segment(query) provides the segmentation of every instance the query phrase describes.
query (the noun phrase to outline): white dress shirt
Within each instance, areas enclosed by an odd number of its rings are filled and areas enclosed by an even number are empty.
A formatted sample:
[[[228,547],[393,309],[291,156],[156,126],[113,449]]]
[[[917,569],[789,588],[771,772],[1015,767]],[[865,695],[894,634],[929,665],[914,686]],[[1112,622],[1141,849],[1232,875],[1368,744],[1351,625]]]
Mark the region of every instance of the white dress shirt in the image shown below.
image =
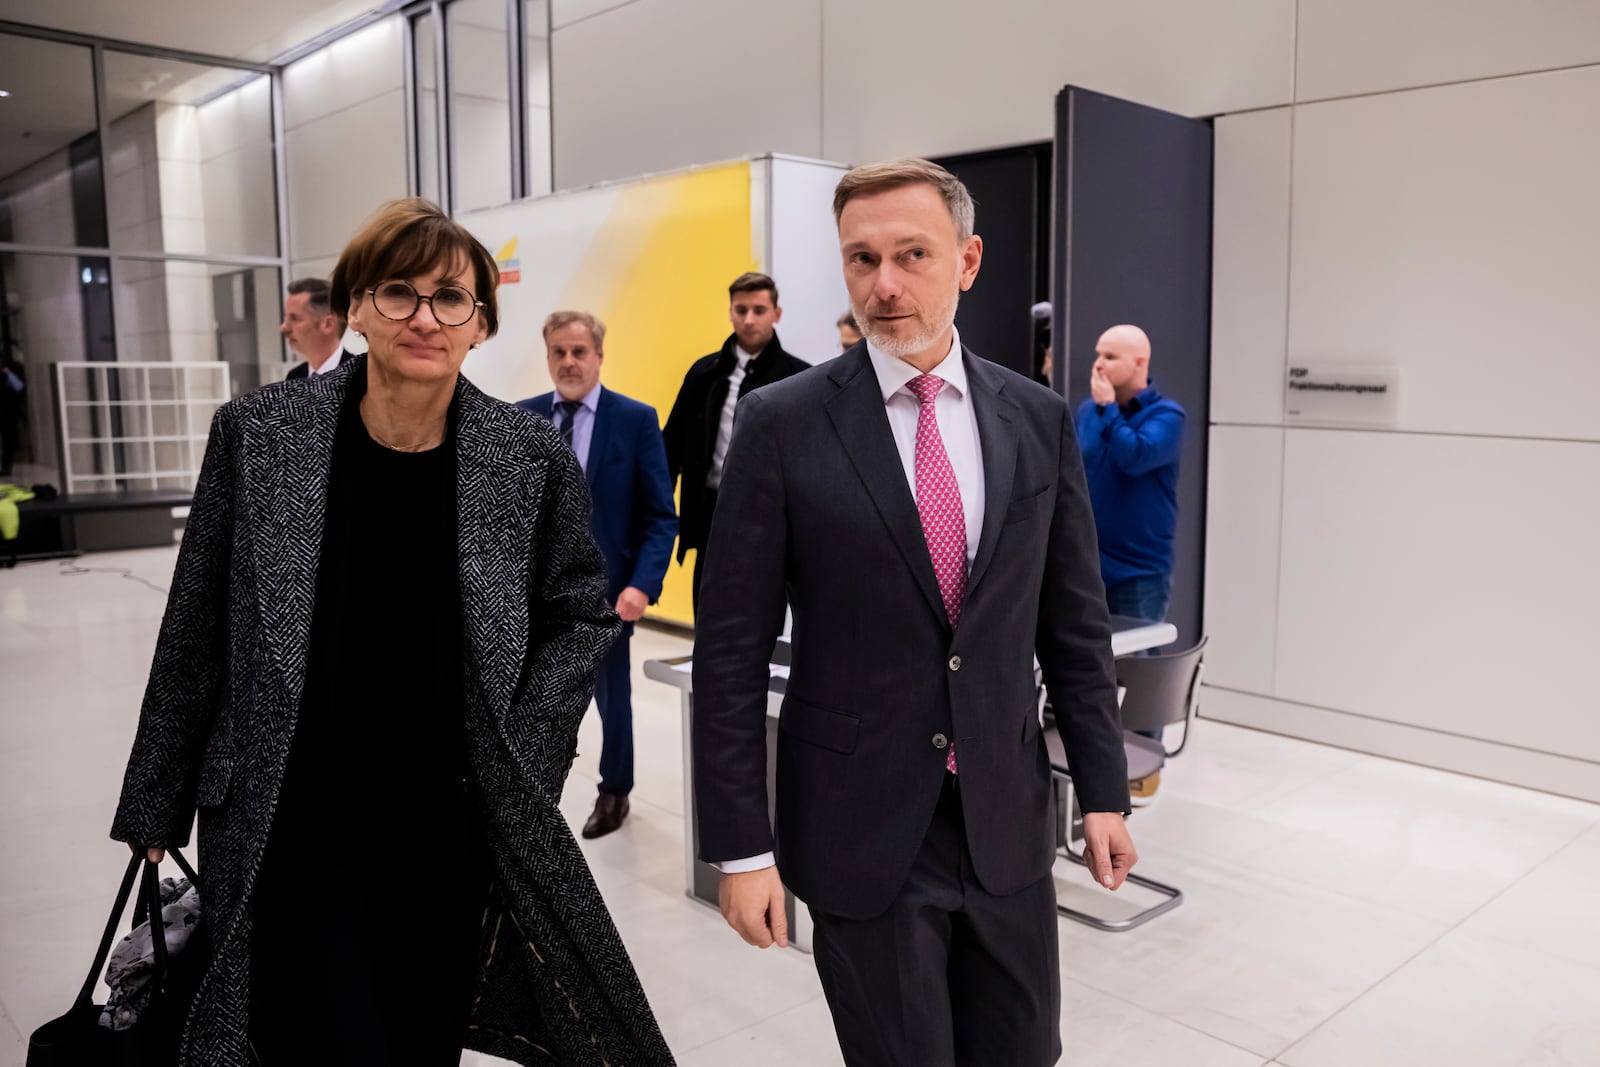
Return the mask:
[[[946,381],[935,400],[935,411],[942,441],[954,471],[961,495],[966,526],[968,567],[975,559],[983,522],[985,485],[980,439],[975,409],[972,403],[958,334],[953,332],[951,349],[931,373]],[[906,384],[923,373],[908,363],[885,354],[869,341],[866,348],[882,395],[897,450],[913,499],[916,491],[915,464],[917,426],[921,404]],[[715,864],[724,874],[741,873],[774,866],[775,856],[771,851],[758,856]]]
[[[340,365],[344,352],[342,345],[328,357],[320,367],[310,367],[308,362],[308,376],[319,376],[331,373]]]
[[[719,488],[724,464],[731,440],[735,412],[739,397],[740,386],[748,370],[749,365],[756,357],[735,344],[736,365],[728,377],[728,392],[721,411],[716,439],[707,478],[707,487],[714,490]]]
[[[984,516],[985,485],[976,412],[972,403],[958,334],[953,330],[951,350],[930,373],[946,381],[934,403],[940,435],[959,487],[964,511],[969,568],[975,559]],[[917,424],[921,405],[907,383],[923,374],[912,365],[884,353],[868,341],[867,350],[884,399],[887,415],[909,488],[915,498],[916,489],[915,466]]]

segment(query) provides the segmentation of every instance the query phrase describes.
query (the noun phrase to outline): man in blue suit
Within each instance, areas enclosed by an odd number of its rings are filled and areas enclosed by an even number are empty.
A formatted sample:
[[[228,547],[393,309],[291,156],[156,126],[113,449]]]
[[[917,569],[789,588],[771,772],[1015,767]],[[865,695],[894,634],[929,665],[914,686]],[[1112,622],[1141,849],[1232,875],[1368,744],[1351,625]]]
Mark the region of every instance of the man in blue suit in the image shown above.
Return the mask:
[[[623,631],[599,669],[595,695],[603,727],[599,794],[593,811],[582,830],[583,838],[599,838],[619,828],[627,815],[634,774],[629,643],[634,623],[658,600],[678,529],[664,443],[656,409],[600,386],[605,326],[597,317],[582,311],[555,311],[542,327],[554,391],[520,402],[518,406],[551,420],[577,455],[592,493],[592,529],[606,562],[610,597],[624,623]]]

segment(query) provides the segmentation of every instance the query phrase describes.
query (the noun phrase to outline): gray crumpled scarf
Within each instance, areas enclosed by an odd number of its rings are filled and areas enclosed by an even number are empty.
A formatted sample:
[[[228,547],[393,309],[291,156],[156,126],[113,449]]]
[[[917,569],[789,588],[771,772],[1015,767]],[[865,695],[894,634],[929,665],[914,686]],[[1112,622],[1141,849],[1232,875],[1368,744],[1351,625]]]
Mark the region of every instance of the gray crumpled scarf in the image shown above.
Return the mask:
[[[110,993],[98,1025],[113,1030],[125,1030],[135,1025],[148,1004],[155,965],[150,923],[146,921],[134,929],[114,947],[107,966],[106,980]],[[168,952],[171,957],[181,954],[200,921],[200,903],[198,891],[185,879],[160,879],[159,888]]]

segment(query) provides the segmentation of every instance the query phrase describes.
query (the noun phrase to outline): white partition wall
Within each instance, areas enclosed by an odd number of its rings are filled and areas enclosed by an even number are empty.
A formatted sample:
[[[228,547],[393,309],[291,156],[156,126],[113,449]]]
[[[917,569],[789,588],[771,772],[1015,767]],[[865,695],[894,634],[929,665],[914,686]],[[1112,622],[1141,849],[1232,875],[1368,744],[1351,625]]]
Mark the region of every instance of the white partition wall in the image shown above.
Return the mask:
[[[1298,43],[1296,99],[1306,101],[1518,74],[1596,63],[1600,29],[1600,5],[1580,0],[1297,0]]]
[[[554,0],[552,45],[555,187],[567,188],[734,155],[781,152],[856,162],[907,154],[944,155],[1052,137],[1055,93],[1069,83],[1193,116],[1289,104],[1293,81],[1294,4],[1286,0],[1149,0],[977,3],[953,0]]]
[[[767,250],[765,269],[779,285],[784,315],[778,331],[787,351],[814,364],[838,355],[837,317],[848,309],[848,294],[845,287],[832,209],[832,195],[844,169],[839,164],[789,157],[773,157],[770,170],[771,210],[766,212]]]
[[[602,381],[608,387],[654,407],[665,422],[688,368],[699,358],[719,348],[730,333],[728,285],[745,271],[762,270],[775,276],[784,313],[777,330],[787,350],[818,363],[837,352],[835,320],[847,304],[831,211],[832,190],[844,168],[827,162],[770,156],[696,167],[527,200],[462,216],[462,220],[496,256],[501,272],[499,333],[469,356],[462,370],[478,387],[503,399],[516,401],[551,389],[541,328],[551,311],[577,309],[596,314],[607,324]],[[689,569],[673,565],[653,617],[680,623],[692,619]]]
[[[1206,620],[1214,642],[1205,715],[1590,799],[1600,799],[1600,696],[1587,667],[1600,643],[1600,406],[1600,214],[1593,191],[1600,186],[1600,66],[1544,69],[1600,61],[1600,8],[1584,5],[1301,0],[1298,98],[1367,93],[1218,119],[1211,457]],[[1285,424],[1284,385],[1288,366],[1390,365],[1398,372],[1398,408],[1389,426],[1314,429]]]

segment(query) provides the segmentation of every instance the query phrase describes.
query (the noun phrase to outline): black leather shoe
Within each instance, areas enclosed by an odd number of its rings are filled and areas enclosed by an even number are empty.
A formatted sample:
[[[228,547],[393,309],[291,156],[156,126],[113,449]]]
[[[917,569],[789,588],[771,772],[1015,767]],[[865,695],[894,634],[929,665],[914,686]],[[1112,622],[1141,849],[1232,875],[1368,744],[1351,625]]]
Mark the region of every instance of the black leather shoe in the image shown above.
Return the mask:
[[[581,831],[582,837],[586,839],[599,838],[619,829],[629,813],[629,801],[627,796],[601,793],[598,797],[593,811]]]

